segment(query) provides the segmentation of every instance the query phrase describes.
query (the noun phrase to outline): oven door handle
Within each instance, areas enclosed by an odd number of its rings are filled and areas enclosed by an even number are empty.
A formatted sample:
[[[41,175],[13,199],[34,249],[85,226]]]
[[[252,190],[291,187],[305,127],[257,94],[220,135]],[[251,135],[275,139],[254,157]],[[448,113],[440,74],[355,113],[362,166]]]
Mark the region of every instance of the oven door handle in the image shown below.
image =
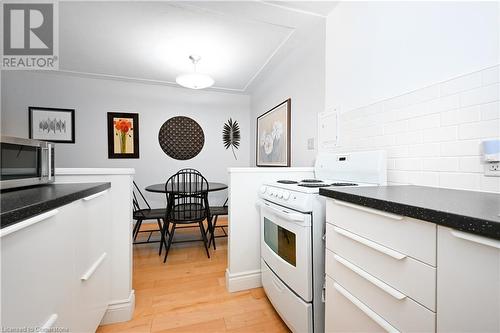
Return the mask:
[[[297,222],[304,222],[305,220],[305,215],[300,213],[295,213],[289,212],[275,208],[270,205],[269,204],[264,202],[259,202],[260,207],[268,209],[276,215],[281,217],[287,220]]]

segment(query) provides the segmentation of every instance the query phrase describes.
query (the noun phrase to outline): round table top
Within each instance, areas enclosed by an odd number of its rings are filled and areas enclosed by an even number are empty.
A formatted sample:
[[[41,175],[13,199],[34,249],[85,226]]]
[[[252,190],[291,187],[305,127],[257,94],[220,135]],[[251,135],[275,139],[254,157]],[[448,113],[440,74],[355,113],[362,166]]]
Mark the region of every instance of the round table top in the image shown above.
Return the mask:
[[[161,183],[159,184],[154,184],[146,187],[145,190],[149,192],[162,193],[166,193],[165,188],[165,183]],[[223,190],[229,188],[226,184],[214,182],[210,182],[208,183],[209,187],[208,191],[211,192]],[[168,189],[168,193],[176,192],[177,188],[177,186],[173,189]]]

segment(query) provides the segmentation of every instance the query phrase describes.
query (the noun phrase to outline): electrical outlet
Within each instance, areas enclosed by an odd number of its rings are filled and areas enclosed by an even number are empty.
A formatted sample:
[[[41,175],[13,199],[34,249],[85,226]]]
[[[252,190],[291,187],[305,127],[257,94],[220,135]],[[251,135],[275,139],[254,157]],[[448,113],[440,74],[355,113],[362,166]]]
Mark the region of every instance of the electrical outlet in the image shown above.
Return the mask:
[[[500,162],[490,162],[485,164],[484,169],[485,173],[484,171],[485,176],[489,176],[500,177]]]

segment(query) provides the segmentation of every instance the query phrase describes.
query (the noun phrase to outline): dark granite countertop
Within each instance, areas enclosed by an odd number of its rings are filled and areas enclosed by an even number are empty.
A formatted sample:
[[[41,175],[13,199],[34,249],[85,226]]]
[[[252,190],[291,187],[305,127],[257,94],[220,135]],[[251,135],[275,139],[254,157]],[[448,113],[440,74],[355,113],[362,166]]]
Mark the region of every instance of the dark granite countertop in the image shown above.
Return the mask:
[[[9,226],[26,219],[45,212],[62,206],[91,195],[98,193],[111,187],[111,183],[67,183],[63,184],[50,184],[24,188],[9,190],[5,190],[0,193],[0,220],[1,228]]]
[[[471,233],[496,239],[500,239],[500,194],[419,186],[407,185],[396,186],[335,188],[320,188],[320,195],[363,206],[430,222]]]

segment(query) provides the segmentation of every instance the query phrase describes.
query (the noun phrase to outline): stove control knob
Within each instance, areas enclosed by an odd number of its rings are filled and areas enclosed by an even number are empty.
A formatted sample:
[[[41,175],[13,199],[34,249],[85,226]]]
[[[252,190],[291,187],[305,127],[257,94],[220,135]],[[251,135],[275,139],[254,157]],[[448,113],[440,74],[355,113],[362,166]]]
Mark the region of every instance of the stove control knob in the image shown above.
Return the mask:
[[[285,196],[284,195],[283,191],[279,191],[277,194],[277,197],[281,199]]]
[[[284,191],[283,194],[283,198],[284,200],[288,200],[290,197],[290,192],[288,191]]]
[[[269,193],[270,196],[273,196],[274,194],[274,190],[272,189],[270,189],[268,193]]]
[[[267,189],[267,187],[265,186],[261,186],[260,191],[262,194],[266,193]]]

